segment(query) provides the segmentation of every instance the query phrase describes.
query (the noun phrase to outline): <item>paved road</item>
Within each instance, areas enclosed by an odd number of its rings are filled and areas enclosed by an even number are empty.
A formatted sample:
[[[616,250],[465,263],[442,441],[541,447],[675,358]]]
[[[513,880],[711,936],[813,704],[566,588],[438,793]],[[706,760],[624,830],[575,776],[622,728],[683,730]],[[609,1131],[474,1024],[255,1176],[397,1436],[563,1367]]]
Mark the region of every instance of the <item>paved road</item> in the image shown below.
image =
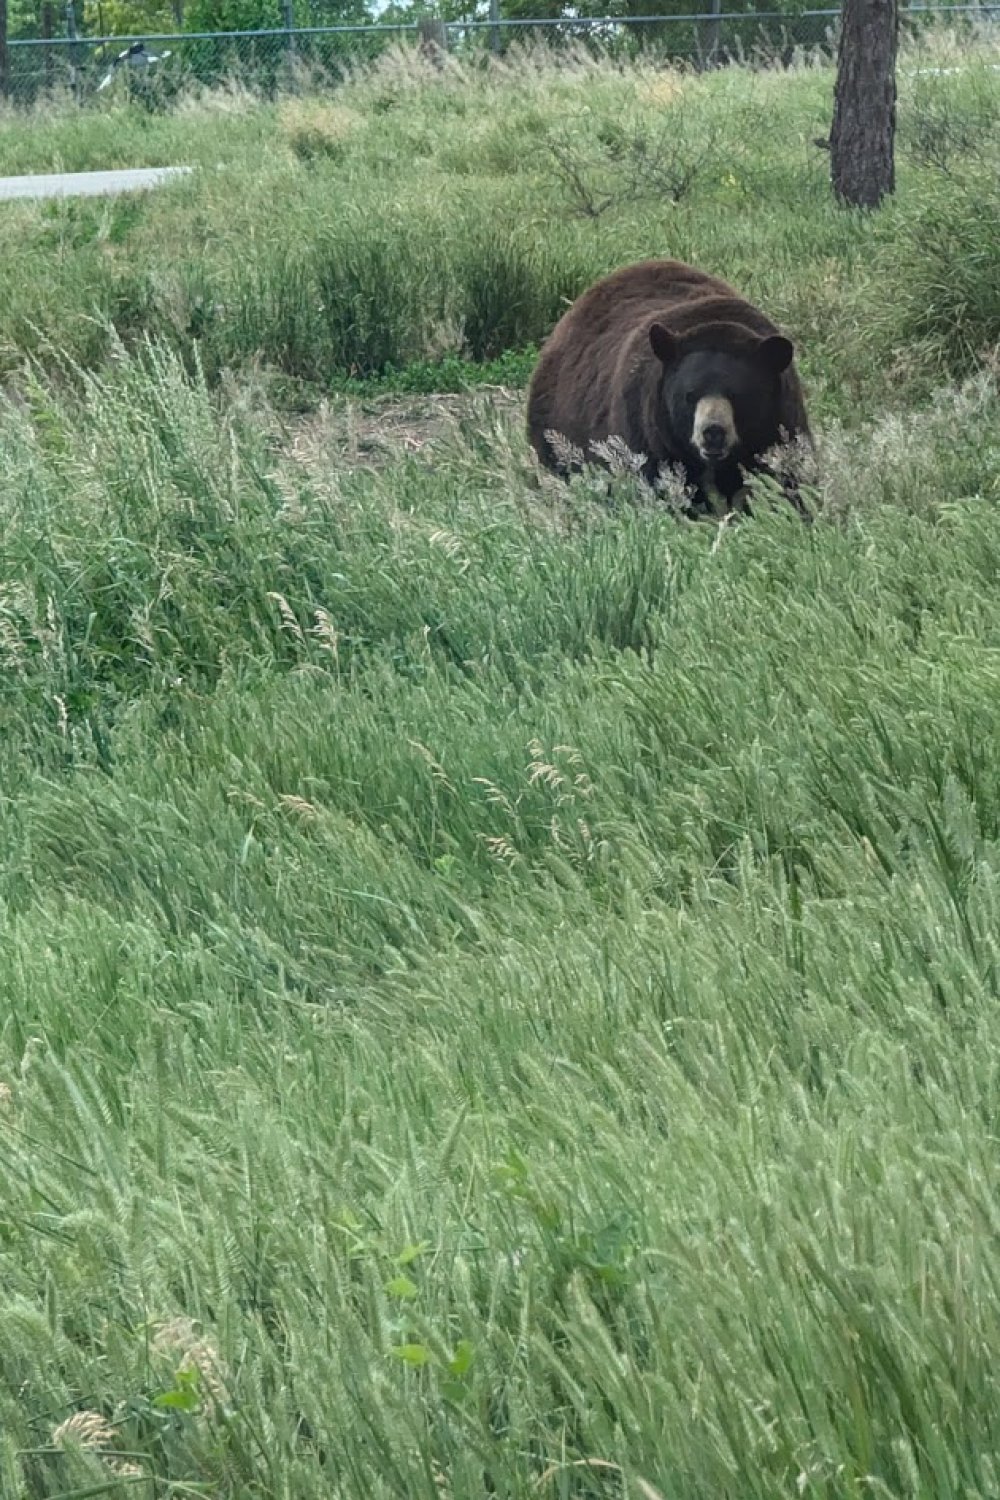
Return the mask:
[[[109,195],[155,187],[170,179],[191,172],[190,167],[158,167],[108,171],[0,177],[0,199],[36,199],[54,197]]]

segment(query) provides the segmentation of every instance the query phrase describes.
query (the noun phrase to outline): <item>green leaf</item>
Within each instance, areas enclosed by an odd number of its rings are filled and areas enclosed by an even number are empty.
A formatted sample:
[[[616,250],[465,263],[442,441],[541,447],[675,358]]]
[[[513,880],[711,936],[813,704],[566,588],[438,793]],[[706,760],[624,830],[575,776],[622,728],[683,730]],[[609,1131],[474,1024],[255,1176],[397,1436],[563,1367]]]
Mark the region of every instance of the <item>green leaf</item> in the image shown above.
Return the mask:
[[[409,1343],[395,1346],[392,1351],[395,1356],[411,1366],[420,1367],[426,1364],[431,1356],[425,1345],[414,1343]]]
[[[469,1340],[461,1340],[457,1345],[453,1356],[449,1363],[449,1370],[456,1377],[464,1376],[471,1367],[474,1357],[474,1347]]]
[[[164,1392],[153,1398],[151,1405],[157,1409],[169,1409],[190,1412],[197,1410],[200,1403],[200,1399],[195,1388],[180,1388]]]
[[[385,1291],[390,1295],[402,1299],[410,1299],[418,1296],[418,1286],[407,1277],[401,1275],[390,1280],[386,1285]]]
[[[430,1248],[430,1242],[424,1241],[406,1247],[394,1257],[394,1264],[401,1268],[410,1264]]]

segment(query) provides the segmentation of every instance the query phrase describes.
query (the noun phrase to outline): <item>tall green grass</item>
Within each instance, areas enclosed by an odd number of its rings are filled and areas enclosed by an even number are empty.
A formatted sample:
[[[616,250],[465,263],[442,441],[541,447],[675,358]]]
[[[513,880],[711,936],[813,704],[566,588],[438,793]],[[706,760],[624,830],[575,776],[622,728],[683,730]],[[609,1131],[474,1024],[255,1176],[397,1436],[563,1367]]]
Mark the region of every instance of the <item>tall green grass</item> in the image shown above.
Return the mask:
[[[4,796],[0,804],[0,985],[0,1473],[11,1500],[97,1495],[480,1497],[990,1495],[995,1481],[997,965],[999,527],[993,471],[953,452],[956,423],[984,445],[1000,434],[1000,397],[989,377],[861,434],[829,430],[815,526],[779,509],[732,529],[680,524],[620,486],[611,508],[582,482],[538,485],[516,419],[491,418],[486,397],[425,455],[367,473],[339,463],[322,418],[289,425],[236,390],[224,403],[161,348],[90,379],[82,402],[39,378],[27,404],[0,409]]]

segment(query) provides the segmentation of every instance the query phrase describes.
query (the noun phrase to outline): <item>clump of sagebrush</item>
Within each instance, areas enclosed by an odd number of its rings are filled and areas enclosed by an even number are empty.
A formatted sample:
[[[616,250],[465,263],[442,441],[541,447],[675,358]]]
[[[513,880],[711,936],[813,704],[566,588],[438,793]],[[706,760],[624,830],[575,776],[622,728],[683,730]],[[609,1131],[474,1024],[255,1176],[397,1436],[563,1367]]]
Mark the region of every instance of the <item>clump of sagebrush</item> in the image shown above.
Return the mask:
[[[995,368],[983,368],[960,385],[944,384],[932,387],[927,402],[909,411],[884,413],[861,429],[847,430],[839,422],[829,422],[821,436],[814,486],[827,516],[872,514],[887,504],[914,513],[932,512],[942,504],[966,499],[1000,499],[1000,395]],[[956,442],[956,434],[972,435],[971,440]]]
[[[595,132],[587,128],[592,123],[583,118],[558,122],[541,140],[537,149],[542,160],[560,184],[572,212],[594,220],[610,211],[652,199],[665,204],[675,204],[686,198],[704,173],[718,167],[723,158],[716,129],[688,121],[681,110],[674,108],[662,124],[652,125],[646,122],[609,120],[599,122]]]

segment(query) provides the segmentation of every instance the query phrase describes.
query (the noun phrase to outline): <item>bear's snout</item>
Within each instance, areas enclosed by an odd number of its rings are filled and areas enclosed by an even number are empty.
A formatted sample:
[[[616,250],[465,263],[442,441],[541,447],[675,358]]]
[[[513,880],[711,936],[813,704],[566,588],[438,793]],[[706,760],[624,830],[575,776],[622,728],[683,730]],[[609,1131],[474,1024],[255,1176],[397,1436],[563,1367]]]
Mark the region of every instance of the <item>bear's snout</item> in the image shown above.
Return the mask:
[[[726,397],[713,396],[700,399],[695,409],[692,434],[692,442],[705,460],[717,461],[728,456],[738,445],[735,418],[731,402]]]

